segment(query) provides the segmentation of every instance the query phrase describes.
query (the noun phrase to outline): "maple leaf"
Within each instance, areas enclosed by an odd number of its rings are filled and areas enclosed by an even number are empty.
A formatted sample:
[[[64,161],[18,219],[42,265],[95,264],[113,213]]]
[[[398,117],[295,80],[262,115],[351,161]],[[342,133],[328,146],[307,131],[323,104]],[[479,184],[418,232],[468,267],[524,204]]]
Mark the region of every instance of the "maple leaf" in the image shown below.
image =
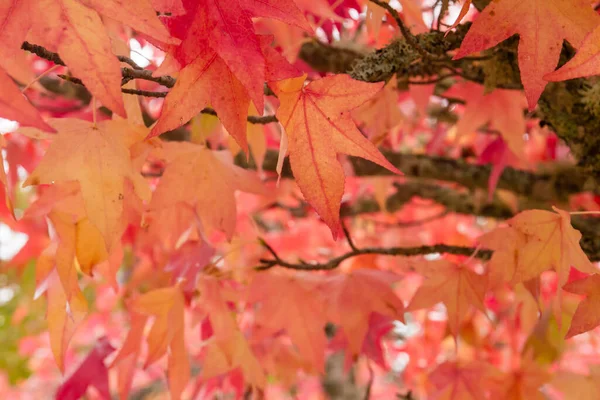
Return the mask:
[[[105,337],[101,337],[94,347],[76,370],[57,390],[55,397],[58,400],[77,400],[84,396],[89,386],[94,386],[101,396],[106,399],[111,399],[109,387],[108,372],[103,360],[112,353],[115,349],[111,346],[109,340]]]
[[[146,135],[146,128],[131,125],[125,120],[102,121],[96,124],[81,120],[69,119],[53,119],[48,123],[60,132],[55,136],[43,159],[23,184],[25,186],[77,180],[80,185],[87,216],[102,234],[109,251],[122,232],[123,201],[128,201],[125,197],[125,180],[129,179],[134,185],[136,195],[145,200],[149,200],[150,190],[143,178],[133,167],[130,157],[129,148],[135,143],[142,140]],[[21,133],[31,136],[36,136],[37,132],[30,128],[20,129]]]
[[[70,181],[65,183],[58,183],[45,188],[41,191],[40,196],[25,212],[24,218],[47,216],[51,222],[59,238],[58,252],[66,255],[57,259],[56,267],[68,298],[74,293],[78,292],[78,287],[69,283],[77,281],[77,275],[72,273],[75,269],[73,257],[75,257],[80,271],[91,276],[95,270],[99,270],[117,291],[116,274],[123,257],[121,243],[117,242],[116,246],[109,255],[105,243],[99,230],[89,220],[86,215],[84,202],[80,191],[78,182]],[[124,214],[123,224],[132,218]],[[126,185],[127,192],[132,190]]]
[[[569,213],[553,207],[554,212],[539,210],[528,210],[520,213],[508,221],[509,225],[529,236],[526,245],[520,249],[521,264],[531,271],[543,271],[550,268],[554,269],[558,275],[559,285],[562,286],[566,283],[571,265],[582,272],[593,274],[598,272],[581,248],[579,244],[581,233],[572,227]]]
[[[152,4],[158,0],[152,0],[152,3],[147,0],[79,0],[81,3],[103,15],[129,26],[137,31],[162,42],[173,44],[180,44],[179,39],[173,38],[157,16],[155,9],[156,4]],[[162,11],[171,11],[169,8],[177,10],[178,6],[174,5],[170,7],[161,6]]]
[[[429,308],[441,302],[446,306],[450,331],[457,336],[461,323],[472,306],[485,313],[485,308],[483,301],[486,290],[486,277],[477,274],[465,266],[452,263],[446,260],[437,260],[429,262],[423,262],[416,264],[415,269],[426,278],[415,294],[406,308],[406,312],[425,308]]]
[[[276,91],[281,103],[276,115],[284,127],[288,140],[289,159],[297,183],[305,198],[315,209],[331,230],[334,238],[340,237],[341,231],[339,219],[339,211],[344,188],[344,174],[341,166],[336,157],[338,152],[367,159],[380,165],[395,173],[400,173],[357,129],[348,112],[364,103],[373,96],[382,88],[383,84],[372,84],[355,81],[347,75],[337,75],[314,81],[304,87],[305,76],[277,83]]]
[[[43,130],[51,132],[55,132],[54,128],[45,123],[35,107],[31,105],[4,70],[0,68],[0,117],[16,121],[25,126],[31,126]]]
[[[520,91],[500,89],[496,89],[486,95],[484,86],[470,82],[464,82],[453,86],[445,92],[446,96],[464,99],[466,103],[464,111],[456,125],[456,138],[469,135],[489,122],[490,129],[498,130],[512,151],[516,154],[524,156],[524,143],[523,136],[526,130],[526,125],[523,111],[526,107],[526,100]]]
[[[488,181],[488,202],[493,202],[494,194],[499,180],[506,166],[511,165],[519,165],[520,160],[514,152],[509,149],[505,140],[501,136],[487,146],[478,157],[478,163],[487,164],[491,164],[492,166]]]
[[[148,345],[148,357],[146,361],[147,366],[160,358],[170,349],[168,361],[168,374],[170,394],[173,399],[179,399],[190,377],[190,366],[187,352],[185,348],[184,329],[184,312],[185,302],[183,293],[178,286],[152,290],[138,297],[132,303],[131,309],[137,313],[148,316],[155,316],[154,322],[147,337]]]
[[[438,391],[432,397],[436,399],[453,400],[475,400],[488,398],[486,394],[493,379],[497,377],[499,372],[491,365],[481,362],[474,361],[466,363],[460,362],[446,362],[438,366],[429,376],[429,380]]]
[[[196,288],[199,274],[205,267],[209,265],[211,259],[215,253],[215,249],[204,241],[192,240],[188,240],[176,250],[172,254],[164,270],[172,273],[172,282],[175,283],[181,280],[182,282],[180,285],[183,291],[186,296],[191,296]]]
[[[211,0],[200,3],[190,0],[184,0],[183,4],[187,11],[187,15],[167,21],[167,25],[174,28],[173,35],[182,39],[182,43],[175,51],[177,59],[184,65],[195,59],[199,53],[203,51],[203,46],[198,47],[198,43],[206,40],[207,44],[216,51],[232,71],[248,89],[250,93],[262,94],[262,76],[264,76],[264,59],[261,53],[260,46],[253,28],[252,17],[262,17],[279,19],[287,23],[296,25],[309,31],[311,30],[302,13],[292,1],[263,0],[235,1]],[[247,65],[252,65],[253,69],[248,69]],[[258,110],[262,108],[257,104]]]
[[[7,195],[12,202],[18,194],[18,188],[21,178],[19,171],[22,167],[29,175],[35,168],[39,160],[43,156],[45,149],[39,143],[25,136],[22,135],[16,134],[8,134],[4,135],[0,142],[5,141],[6,162],[8,165],[8,169],[6,178],[7,188]],[[56,130],[52,129],[53,133]]]
[[[198,287],[201,293],[201,302],[208,315],[213,335],[205,351],[204,362],[204,367],[201,375],[202,379],[209,379],[240,367],[245,378],[253,387],[264,388],[266,384],[266,378],[261,365],[255,357],[224,299],[222,293],[222,289],[217,280],[206,277],[199,282]]]
[[[600,398],[600,369],[597,364],[590,366],[590,375],[585,375],[579,374],[569,371],[559,371],[554,377],[551,383],[551,385],[559,390],[563,395],[564,400],[592,400]]]
[[[525,399],[530,400],[544,400],[546,397],[541,393],[539,388],[543,385],[547,383],[552,379],[552,375],[546,367],[541,366],[534,361],[530,354],[526,354],[521,358],[520,365],[508,373],[496,380],[495,384],[491,385],[491,394],[490,398],[494,399],[503,400]]]
[[[116,367],[118,371],[118,392],[121,399],[125,400],[129,398],[129,394],[133,381],[133,376],[136,367],[137,361],[141,348],[141,344],[146,324],[148,317],[134,312],[130,310],[130,328],[121,348],[109,367],[111,369]]]
[[[553,71],[557,65],[562,48],[563,40],[567,40],[572,46],[579,48],[586,35],[600,23],[600,18],[587,0],[500,0],[491,2],[478,16],[467,33],[454,59],[459,59],[469,54],[491,48],[515,34],[520,36],[518,55],[521,77],[530,111],[534,108],[547,83],[543,76]]]
[[[247,89],[230,69],[218,53],[210,48],[207,43],[198,43],[197,47],[204,46],[203,51],[198,54],[196,58],[182,69],[175,85],[166,97],[160,117],[156,124],[151,131],[149,137],[153,137],[182,125],[207,106],[212,104],[224,126],[246,153],[248,150],[246,134],[247,117],[250,104],[250,95]],[[273,38],[269,36],[257,37],[265,63],[264,75],[260,77],[260,82],[273,82],[300,75],[300,72],[293,67],[269,45]],[[262,102],[257,108],[262,111],[264,106]],[[261,103],[263,97],[261,84]]]
[[[404,322],[404,304],[394,293],[389,284],[400,278],[392,274],[374,270],[363,269],[355,270],[348,274],[341,274],[330,277],[323,284],[322,289],[329,305],[331,322],[338,324],[342,327],[349,342],[349,349],[352,356],[358,355],[361,351],[368,329],[370,315],[375,312]]]
[[[600,53],[600,46],[598,42],[600,38],[600,27],[596,27],[591,33],[587,35],[574,57],[559,69],[544,76],[547,81],[561,81],[581,77],[585,77],[598,74],[600,70],[600,62],[597,60]]]
[[[47,310],[47,317],[48,329],[50,337],[50,346],[58,367],[64,373],[65,368],[64,361],[65,355],[68,345],[76,330],[86,316],[88,309],[87,302],[82,298],[73,297],[69,304],[64,291],[55,273],[53,273],[48,277],[47,294],[48,303]]]
[[[390,83],[385,86],[383,90],[378,93],[371,99],[352,113],[357,120],[365,124],[367,128],[371,133],[371,141],[375,143],[385,139],[390,130],[401,124],[405,120],[405,116],[400,110],[398,102],[398,93],[396,89],[396,80],[392,79]]]
[[[186,204],[192,207],[200,217],[204,226],[220,230],[226,233],[227,237],[231,239],[235,230],[236,216],[236,203],[233,191],[240,190],[252,193],[263,193],[263,188],[260,180],[255,173],[238,167],[233,164],[229,153],[212,151],[202,146],[189,143],[169,143],[164,145],[162,154],[167,161],[167,167],[155,191],[150,204],[150,210],[156,210],[168,208],[177,205]]]
[[[256,311],[256,322],[268,332],[275,333],[284,329],[302,356],[315,368],[319,371],[324,372],[324,363],[326,340],[324,329],[327,320],[326,311],[323,306],[323,299],[318,294],[318,285],[323,282],[320,278],[307,274],[299,273],[292,275],[288,275],[271,272],[258,273],[249,287],[248,301],[261,303],[261,308]]]
[[[509,227],[499,227],[479,237],[477,241],[486,248],[495,250],[488,264],[488,285],[490,289],[496,288],[507,282],[513,286],[520,282],[527,281],[536,277],[548,268],[537,269],[528,264],[524,264],[522,258],[522,248],[527,244],[527,236],[522,232],[516,229]]]
[[[124,1],[112,0],[107,1],[95,0],[7,0],[0,7],[0,25],[2,29],[0,36],[0,42],[6,44],[0,51],[4,57],[11,57],[20,51],[21,44],[26,38],[50,50],[58,53],[74,75],[81,79],[87,88],[107,107],[121,116],[126,116],[121,95],[121,74],[119,62],[112,53],[110,40],[97,11],[126,24],[143,33],[169,43],[178,43],[178,39],[173,39],[159,21],[152,7],[147,0]]]
[[[591,330],[600,324],[600,308],[598,307],[600,303],[600,275],[591,275],[591,276],[568,283],[562,288],[568,292],[587,296],[579,304],[572,319],[570,328],[565,338],[568,338]]]
[[[539,317],[530,334],[523,346],[523,352],[531,355],[534,360],[542,364],[549,364],[559,360],[567,348],[565,337],[571,324],[578,302],[577,296],[563,294],[552,299],[553,304],[541,311]]]

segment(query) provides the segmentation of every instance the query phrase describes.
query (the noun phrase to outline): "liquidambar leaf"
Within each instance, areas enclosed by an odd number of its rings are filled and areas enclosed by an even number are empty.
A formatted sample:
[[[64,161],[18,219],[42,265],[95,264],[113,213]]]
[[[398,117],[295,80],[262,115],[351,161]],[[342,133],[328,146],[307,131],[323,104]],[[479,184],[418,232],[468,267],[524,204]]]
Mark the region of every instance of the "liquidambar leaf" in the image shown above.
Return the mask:
[[[169,374],[169,387],[172,399],[179,399],[190,377],[190,366],[187,352],[185,348],[184,329],[184,315],[185,301],[183,293],[178,286],[172,286],[151,291],[135,299],[132,305],[132,310],[143,315],[156,317],[147,338],[148,344],[148,357],[146,361],[147,366],[160,358],[169,350],[168,368]]]
[[[542,271],[552,268],[557,272],[560,287],[566,283],[571,265],[582,272],[593,274],[598,272],[581,248],[579,244],[582,234],[571,226],[570,214],[562,210],[552,207],[556,213],[540,210],[530,210],[522,212],[508,221],[511,226],[528,235],[527,244],[520,249],[521,263],[531,270]]]
[[[150,204],[150,210],[159,210],[178,205],[186,204],[194,208],[205,226],[224,231],[230,240],[235,230],[236,214],[236,203],[233,191],[240,190],[253,193],[262,193],[264,189],[256,173],[248,171],[234,165],[228,153],[224,152],[211,151],[203,146],[187,143],[169,143],[164,145],[162,155],[167,161],[167,166]]]
[[[522,81],[530,109],[534,108],[547,83],[543,76],[555,70],[562,48],[563,40],[567,40],[574,47],[579,48],[586,35],[600,23],[600,19],[588,0],[497,0],[491,2],[475,20],[464,39],[454,59],[459,59],[469,54],[491,48],[515,34],[519,34],[518,58]]]
[[[45,131],[54,132],[55,130],[44,121],[34,106],[30,104],[14,83],[10,77],[0,67],[0,117],[19,122],[21,125],[34,127]]]
[[[597,75],[600,71],[600,25],[587,36],[575,56],[559,69],[543,77],[550,81],[561,81],[586,76]]]
[[[569,283],[564,286],[564,290],[573,293],[587,296],[579,304],[572,319],[570,328],[566,336],[568,338],[591,330],[600,325],[600,275],[593,275],[586,278],[574,281]]]
[[[48,329],[50,337],[50,345],[57,364],[60,370],[64,373],[65,367],[64,360],[68,345],[76,330],[85,317],[88,309],[87,304],[84,299],[77,299],[68,303],[65,293],[57,275],[53,273],[49,278],[47,297],[48,301],[47,317]]]
[[[488,398],[486,394],[489,388],[492,378],[499,378],[499,372],[492,365],[476,361],[466,362],[446,362],[438,366],[429,376],[429,380],[437,390],[436,394],[433,398],[437,399],[452,400],[476,400]]]
[[[341,165],[337,159],[337,154],[342,153],[367,159],[380,165],[395,173],[401,173],[358,131],[348,112],[361,105],[374,96],[382,87],[383,83],[373,84],[356,81],[346,75],[336,75],[311,82],[304,87],[306,76],[283,81],[275,87],[281,104],[276,114],[287,134],[290,163],[297,183],[305,198],[315,209],[330,228],[335,239],[341,234],[339,218],[340,205],[344,189],[344,173]]]
[[[327,279],[324,284],[324,295],[330,305],[331,322],[338,324],[342,327],[349,343],[349,349],[353,357],[357,356],[361,351],[368,330],[370,317],[372,313],[376,312],[400,321],[404,321],[404,304],[396,295],[389,284],[401,278],[395,275],[381,271],[366,269],[360,269],[347,274],[338,274]]]
[[[526,124],[523,112],[527,105],[526,99],[521,91],[496,89],[486,94],[484,86],[470,82],[464,82],[453,86],[444,94],[449,97],[464,99],[466,103],[464,111],[456,125],[456,137],[472,134],[479,128],[488,123],[491,129],[496,130],[500,133],[510,149],[516,154],[524,157],[524,143],[523,135],[526,130]]]
[[[129,179],[133,183],[136,195],[145,200],[150,200],[150,190],[144,179],[134,168],[130,158],[129,148],[135,143],[142,140],[147,134],[145,127],[131,125],[125,120],[102,121],[95,125],[87,121],[72,119],[54,119],[48,123],[60,132],[55,137],[42,160],[25,182],[24,186],[76,180],[80,185],[87,215],[91,223],[99,229],[109,250],[122,231],[123,202],[125,201],[125,179]],[[21,133],[34,137],[39,134],[30,128],[20,129]]]
[[[55,398],[58,400],[76,400],[85,396],[88,387],[91,386],[95,387],[102,397],[106,399],[110,399],[110,392],[108,375],[108,371],[103,360],[115,350],[110,344],[109,340],[105,337],[101,337],[94,347],[77,369],[57,390]]]
[[[261,303],[256,313],[256,323],[267,332],[274,333],[284,329],[305,360],[309,362],[318,371],[324,372],[325,350],[327,342],[324,329],[327,322],[326,311],[323,306],[325,301],[318,293],[319,284],[322,283],[322,279],[316,275],[297,273],[292,275],[280,274],[273,271],[259,273],[254,279],[249,290],[249,301]]]
[[[448,316],[448,324],[451,332],[457,336],[461,324],[472,306],[485,313],[485,308],[483,301],[486,289],[486,277],[477,274],[464,265],[457,265],[445,260],[418,263],[416,267],[417,271],[424,275],[425,280],[412,299],[406,310],[411,311],[431,307],[438,303],[443,302],[446,307]]]

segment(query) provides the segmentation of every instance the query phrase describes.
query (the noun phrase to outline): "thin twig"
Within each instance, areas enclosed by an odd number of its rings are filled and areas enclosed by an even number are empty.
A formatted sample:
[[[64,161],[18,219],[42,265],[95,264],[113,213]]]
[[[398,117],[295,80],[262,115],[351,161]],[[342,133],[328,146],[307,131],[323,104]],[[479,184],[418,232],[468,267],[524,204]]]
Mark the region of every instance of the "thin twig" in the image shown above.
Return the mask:
[[[123,88],[122,87],[121,92],[127,94],[139,95],[141,96],[148,97],[163,98],[167,96],[168,92],[157,92],[149,91],[134,89]]]
[[[416,256],[429,254],[442,253],[458,255],[469,256],[474,253],[475,248],[471,247],[440,244],[430,246],[408,247],[394,247],[386,248],[372,247],[360,249],[356,249],[322,263],[309,263],[304,261],[300,261],[296,263],[288,262],[280,258],[274,250],[263,241],[263,245],[270,252],[273,257],[272,259],[259,259],[261,265],[256,268],[258,270],[265,270],[277,266],[290,269],[307,271],[328,270],[332,270],[338,267],[341,263],[347,259],[366,254],[376,254],[388,256]],[[480,250],[475,257],[485,260],[491,258],[492,250]]]
[[[373,3],[385,9],[390,13],[397,23],[400,29],[402,34],[407,42],[411,46],[420,53],[423,58],[431,60],[440,59],[439,57],[435,55],[430,53],[421,46],[418,42],[415,37],[410,31],[396,10],[389,4],[383,1],[379,0],[369,0]]]
[[[341,226],[346,239],[348,243],[348,244],[353,251],[359,251],[359,250],[355,245],[345,224],[342,219],[341,221]]]

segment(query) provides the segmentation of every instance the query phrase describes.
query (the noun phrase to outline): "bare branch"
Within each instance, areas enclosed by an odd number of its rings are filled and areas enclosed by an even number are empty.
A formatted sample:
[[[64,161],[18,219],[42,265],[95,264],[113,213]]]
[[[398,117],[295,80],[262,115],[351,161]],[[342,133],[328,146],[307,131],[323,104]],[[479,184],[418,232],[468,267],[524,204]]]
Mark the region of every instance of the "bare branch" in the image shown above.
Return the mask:
[[[454,246],[443,244],[436,244],[438,245],[413,247],[398,247],[382,248],[378,247],[358,248],[322,263],[310,263],[302,261],[296,263],[288,262],[282,259],[270,247],[270,252],[273,256],[273,259],[260,259],[261,265],[256,269],[261,270],[269,269],[275,266],[291,269],[308,271],[327,270],[331,270],[337,268],[343,261],[360,255],[371,254],[377,254],[387,256],[415,256],[440,253],[468,256],[472,256],[476,249],[475,247]],[[477,258],[485,260],[490,259],[492,252],[489,250],[480,250],[476,255]]]

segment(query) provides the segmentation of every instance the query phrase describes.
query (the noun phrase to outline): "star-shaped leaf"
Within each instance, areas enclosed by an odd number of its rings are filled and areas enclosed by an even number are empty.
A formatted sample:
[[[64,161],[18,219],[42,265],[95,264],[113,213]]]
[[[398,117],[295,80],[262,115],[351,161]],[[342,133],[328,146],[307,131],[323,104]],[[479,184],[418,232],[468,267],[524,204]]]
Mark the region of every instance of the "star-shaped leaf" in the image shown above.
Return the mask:
[[[469,54],[493,47],[515,34],[520,34],[518,58],[522,81],[530,109],[534,108],[547,83],[543,76],[555,70],[562,48],[563,40],[567,40],[574,47],[579,48],[586,35],[599,25],[600,19],[588,0],[499,0],[491,2],[474,21],[454,58],[459,59]]]
[[[229,239],[233,236],[236,220],[236,201],[233,193],[237,190],[254,193],[262,193],[264,189],[256,173],[248,171],[233,165],[230,155],[226,152],[219,152],[210,150],[203,146],[189,143],[169,143],[164,145],[162,155],[167,161],[166,169],[154,193],[150,206],[150,210],[158,210],[186,204],[194,209],[205,226],[225,232]]]
[[[96,124],[81,120],[71,119],[54,119],[48,123],[58,131],[44,157],[37,167],[26,180],[24,185],[51,184],[55,182],[75,181],[79,182],[87,216],[101,233],[109,250],[122,231],[122,216],[125,197],[125,180],[129,179],[133,184],[137,195],[142,199],[149,200],[150,190],[143,178],[134,168],[131,162],[129,148],[135,143],[142,140],[147,135],[147,130],[141,126],[130,125],[126,120],[115,120],[103,121]],[[20,129],[21,133],[32,136],[40,135],[33,128]]]
[[[380,165],[396,173],[400,172],[387,161],[374,145],[365,138],[356,127],[349,112],[366,102],[382,88],[382,84],[371,84],[353,80],[347,75],[336,75],[311,82],[304,87],[305,77],[287,80],[277,84],[276,90],[281,104],[276,114],[287,134],[290,163],[297,183],[305,198],[315,209],[330,228],[335,239],[340,235],[339,211],[344,188],[344,173],[337,157],[338,152],[367,159]]]
[[[441,302],[446,306],[450,331],[457,336],[461,323],[472,306],[485,313],[485,307],[483,301],[486,290],[486,277],[477,274],[465,266],[452,263],[446,260],[417,263],[416,270],[424,275],[425,279],[407,307],[406,312],[431,307]]]

